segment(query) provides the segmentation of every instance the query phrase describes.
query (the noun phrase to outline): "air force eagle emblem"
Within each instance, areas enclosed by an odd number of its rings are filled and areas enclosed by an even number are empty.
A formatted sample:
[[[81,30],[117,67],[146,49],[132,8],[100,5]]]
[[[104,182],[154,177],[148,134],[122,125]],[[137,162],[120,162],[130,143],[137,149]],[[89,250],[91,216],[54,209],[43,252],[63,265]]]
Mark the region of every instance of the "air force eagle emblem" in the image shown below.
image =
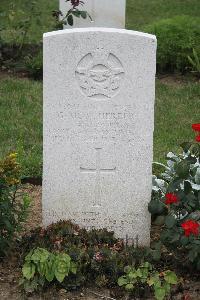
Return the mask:
[[[123,79],[124,72],[123,67],[119,59],[114,55],[110,53],[105,53],[105,49],[97,49],[97,50],[84,56],[78,64],[76,71],[76,77],[80,87],[83,93],[88,97],[94,99],[105,100],[113,97],[119,92],[121,83]]]

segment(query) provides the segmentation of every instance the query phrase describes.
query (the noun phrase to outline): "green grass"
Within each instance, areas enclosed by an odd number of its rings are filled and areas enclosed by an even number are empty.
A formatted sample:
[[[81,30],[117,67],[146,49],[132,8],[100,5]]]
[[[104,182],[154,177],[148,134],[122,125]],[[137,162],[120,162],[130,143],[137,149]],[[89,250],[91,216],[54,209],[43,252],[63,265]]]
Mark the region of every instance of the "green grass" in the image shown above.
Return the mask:
[[[163,161],[164,158],[169,151],[174,151],[178,150],[178,145],[185,141],[194,140],[194,134],[191,129],[191,124],[196,123],[200,121],[199,114],[200,116],[200,85],[197,83],[188,83],[187,85],[171,86],[161,83],[157,80],[156,93],[155,120],[154,143],[154,160]]]
[[[200,16],[200,0],[127,0],[127,6],[126,27],[129,29],[142,30],[144,26],[158,20],[184,14],[194,16]],[[35,0],[36,4],[35,10],[38,15],[34,14],[32,19],[30,28],[28,32],[27,42],[31,43],[40,42],[42,39],[43,32],[50,31],[53,29],[54,22],[50,12],[58,9],[59,0]],[[15,15],[9,21],[9,18],[0,16],[0,28],[5,27],[8,29],[2,33],[3,38],[8,41],[21,38],[17,35],[15,31],[10,30],[11,28],[15,28],[19,21],[19,20],[24,21],[30,14],[30,0],[14,0],[16,1],[0,0],[0,13],[3,12],[7,14],[15,10]],[[14,3],[14,9],[12,9],[12,3]]]
[[[41,175],[42,158],[42,83],[32,81],[25,79],[16,79],[7,77],[2,79],[0,83],[0,139],[1,143],[0,150],[0,157],[11,151],[18,151],[24,169],[24,174],[28,176],[37,176]],[[177,144],[194,137],[191,128],[191,124],[195,122],[199,122],[200,98],[200,84],[191,83],[181,86],[169,86],[158,81],[156,91],[156,104],[155,123],[154,146],[154,159],[158,161],[162,161],[167,152],[173,150],[177,150]],[[146,25],[160,19],[186,14],[193,16],[200,16],[200,0],[127,0],[127,15],[126,22],[129,29],[141,30]],[[11,19],[1,14],[0,19],[0,27],[5,29],[0,33],[4,40],[9,41],[20,40],[20,37],[15,30],[18,25],[19,21],[24,21],[30,14],[30,0],[18,0],[12,1],[4,0],[0,0],[0,13],[11,14]],[[35,0],[36,4],[35,11],[33,15],[27,37],[26,42],[31,43],[37,43],[41,41],[43,32],[52,30],[54,22],[51,15],[52,10],[58,9],[58,0]],[[13,10],[11,6],[13,2],[15,6]]]
[[[144,26],[158,20],[165,18],[170,18],[177,15],[187,15],[196,16],[200,17],[200,0],[127,0],[127,8],[126,27],[129,29],[142,30]]]
[[[0,90],[0,139],[1,143],[0,150],[0,156],[2,157],[8,153],[13,151],[17,151],[21,162],[23,166],[23,174],[29,176],[41,176],[42,146],[42,83],[32,81],[25,79],[16,79],[7,77],[9,78],[1,79]]]
[[[23,166],[25,175],[30,176],[40,176],[42,163],[42,83],[24,79],[16,79],[7,77],[1,80],[0,91],[0,117],[1,121],[0,130],[0,141],[1,139],[0,156],[2,157],[7,153],[11,151],[17,151]],[[168,151],[177,150],[177,145],[186,140],[192,140],[194,135],[191,129],[191,124],[199,121],[200,97],[200,84],[188,83],[187,85],[174,87],[167,85],[157,81],[156,96],[155,126],[154,143],[154,160],[159,161],[163,160]]]

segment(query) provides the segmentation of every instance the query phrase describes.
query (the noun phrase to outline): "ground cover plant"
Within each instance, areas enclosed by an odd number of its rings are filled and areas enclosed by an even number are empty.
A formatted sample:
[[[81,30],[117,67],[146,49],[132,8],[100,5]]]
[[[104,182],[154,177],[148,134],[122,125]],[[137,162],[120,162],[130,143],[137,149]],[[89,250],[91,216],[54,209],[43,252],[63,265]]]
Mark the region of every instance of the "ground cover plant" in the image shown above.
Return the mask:
[[[170,286],[178,283],[178,279],[175,273],[165,269],[161,272],[161,266],[153,266],[148,261],[155,262],[155,252],[159,251],[148,248],[138,248],[133,246],[129,246],[123,241],[115,238],[113,233],[106,230],[92,230],[88,232],[69,221],[62,221],[51,225],[47,229],[41,228],[34,230],[31,234],[24,237],[20,245],[26,255],[25,256],[22,272],[21,286],[28,292],[32,292],[39,289],[48,287],[53,283],[68,290],[80,287],[92,283],[100,287],[114,287],[118,284],[126,289],[133,295],[141,296],[145,292],[146,296],[154,290],[155,298],[159,300],[164,299],[167,294],[170,294]]]
[[[153,176],[153,195],[152,200],[149,205],[149,210],[155,218],[155,222],[158,224],[163,225],[160,238],[162,242],[170,251],[174,253],[177,260],[184,265],[189,265],[200,270],[200,123],[191,125],[196,134],[195,143],[185,142],[181,145],[184,152],[178,155],[170,151],[167,156],[167,165],[157,163],[163,170],[163,172],[157,176]]]
[[[15,236],[22,230],[22,224],[26,221],[28,210],[30,204],[30,200],[27,195],[23,195],[19,192],[20,176],[20,166],[16,160],[17,153],[12,153],[0,161],[0,257],[7,254],[13,244]],[[21,197],[21,200],[18,198]]]
[[[8,153],[17,151],[18,155],[18,159],[22,167],[22,177],[36,177],[41,176],[42,172],[42,84],[38,82],[21,79],[5,77],[6,78],[1,79],[0,92],[0,117],[1,121],[0,130],[0,138],[1,142],[0,153],[0,157],[4,157]]]
[[[143,287],[144,288],[153,287],[155,299],[160,300],[164,299],[166,296],[170,295],[171,287],[171,285],[177,284],[178,283],[178,279],[175,273],[169,270],[162,272],[155,271],[150,263],[146,262],[145,263],[140,265],[137,269],[134,267],[130,267],[132,266],[125,267],[125,275],[121,276],[118,280],[119,287],[120,286],[124,286],[127,291],[131,292],[135,290],[137,288],[138,289]]]

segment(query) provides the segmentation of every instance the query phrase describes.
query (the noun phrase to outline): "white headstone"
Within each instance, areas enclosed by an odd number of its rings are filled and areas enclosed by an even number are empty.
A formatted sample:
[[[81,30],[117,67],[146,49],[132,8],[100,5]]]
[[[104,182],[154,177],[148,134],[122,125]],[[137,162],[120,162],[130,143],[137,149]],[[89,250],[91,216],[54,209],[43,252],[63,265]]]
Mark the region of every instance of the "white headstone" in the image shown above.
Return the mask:
[[[88,229],[93,228],[106,228],[115,232],[117,237],[138,240],[138,245],[148,245],[150,240],[150,218],[147,207],[151,196],[151,173],[152,169],[154,116],[154,102],[156,55],[156,38],[152,35],[120,29],[90,28],[86,29],[75,29],[53,32],[44,34],[44,162],[43,185],[43,218],[44,226],[62,219],[69,219]]]
[[[92,19],[92,23],[89,18],[85,19],[74,17],[74,23],[73,27],[100,27],[121,28],[125,28],[125,18],[126,4],[126,0],[84,0],[84,6],[77,7],[81,10],[86,10],[90,15]],[[60,8],[61,12],[65,15],[71,7],[71,1],[67,2],[64,0],[60,0]],[[65,28],[70,28],[70,26],[65,26]]]

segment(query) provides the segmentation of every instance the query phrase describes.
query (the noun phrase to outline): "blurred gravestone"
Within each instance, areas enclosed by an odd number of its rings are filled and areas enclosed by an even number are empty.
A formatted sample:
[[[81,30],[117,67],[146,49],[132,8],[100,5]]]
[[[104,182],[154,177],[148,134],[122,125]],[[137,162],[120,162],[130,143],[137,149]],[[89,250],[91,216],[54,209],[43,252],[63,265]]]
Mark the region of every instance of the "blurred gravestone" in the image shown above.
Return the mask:
[[[84,10],[88,12],[92,19],[92,22],[89,18],[85,19],[74,17],[74,23],[73,27],[97,27],[120,28],[125,28],[125,18],[126,4],[126,0],[84,0],[84,6],[80,5],[77,7],[81,10]],[[60,11],[65,15],[72,6],[70,1],[66,2],[65,0],[60,0]],[[66,28],[73,28],[69,26],[63,26]]]

